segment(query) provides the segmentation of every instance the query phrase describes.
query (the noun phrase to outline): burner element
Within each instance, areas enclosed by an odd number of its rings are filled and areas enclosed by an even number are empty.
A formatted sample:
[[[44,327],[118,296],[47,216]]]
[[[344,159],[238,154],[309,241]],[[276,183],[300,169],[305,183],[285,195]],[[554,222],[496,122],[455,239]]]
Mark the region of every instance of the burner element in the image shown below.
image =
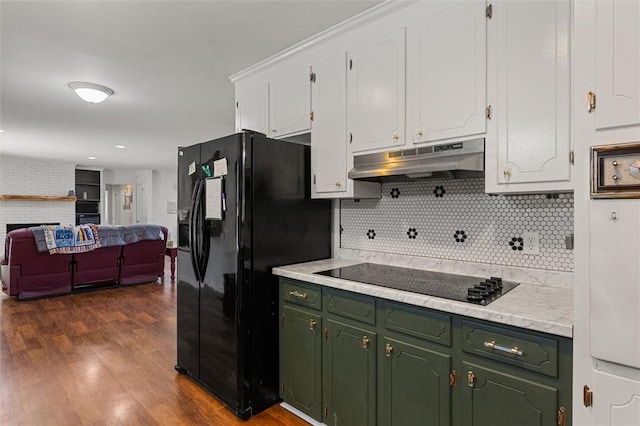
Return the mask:
[[[369,284],[432,296],[448,299],[484,305],[488,304],[500,297],[518,285],[519,283],[504,281],[499,277],[492,277],[484,280],[478,277],[451,274],[368,263],[364,263],[346,267],[318,272],[316,274]]]

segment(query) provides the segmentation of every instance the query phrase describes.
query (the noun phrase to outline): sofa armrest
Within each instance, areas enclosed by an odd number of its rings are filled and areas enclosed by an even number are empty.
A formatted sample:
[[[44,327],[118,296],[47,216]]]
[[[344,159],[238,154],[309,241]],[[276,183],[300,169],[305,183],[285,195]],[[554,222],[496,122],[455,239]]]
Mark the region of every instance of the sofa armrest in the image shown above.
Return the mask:
[[[18,284],[21,273],[21,269],[20,265],[2,265],[0,268],[0,278],[2,282],[2,291],[11,296],[17,296],[19,292],[19,288]]]

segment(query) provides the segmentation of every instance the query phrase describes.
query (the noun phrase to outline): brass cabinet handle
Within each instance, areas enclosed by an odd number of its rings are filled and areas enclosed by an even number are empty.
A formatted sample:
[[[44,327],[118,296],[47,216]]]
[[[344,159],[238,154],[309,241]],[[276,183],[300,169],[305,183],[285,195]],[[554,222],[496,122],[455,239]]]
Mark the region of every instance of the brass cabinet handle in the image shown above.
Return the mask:
[[[309,322],[309,329],[311,330],[315,330],[316,324],[317,324],[315,320],[314,319],[310,319]]]
[[[504,177],[507,178],[511,177],[512,173],[510,170],[504,170],[503,173]]]
[[[340,182],[336,182],[335,186],[339,188],[341,187],[341,183]]]
[[[399,139],[399,135],[398,133],[394,133],[392,137],[393,137],[393,140],[397,140]]]
[[[290,297],[293,297],[301,299],[306,300],[308,297],[307,293],[301,293],[297,291],[290,291],[289,294]]]
[[[484,346],[490,349],[515,355],[520,356],[524,355],[522,350],[521,350],[516,346],[515,346],[511,348],[499,345],[496,344],[494,340],[488,342],[484,342]]]
[[[468,385],[470,387],[474,387],[475,375],[472,371],[468,371],[468,377],[467,375]]]
[[[369,338],[367,336],[363,336],[362,341],[362,347],[365,349],[367,349],[369,345]]]
[[[392,355],[393,351],[393,348],[388,342],[385,347],[385,353],[387,357],[390,357]]]
[[[421,129],[417,131],[416,134],[420,139],[424,134],[423,130]]]

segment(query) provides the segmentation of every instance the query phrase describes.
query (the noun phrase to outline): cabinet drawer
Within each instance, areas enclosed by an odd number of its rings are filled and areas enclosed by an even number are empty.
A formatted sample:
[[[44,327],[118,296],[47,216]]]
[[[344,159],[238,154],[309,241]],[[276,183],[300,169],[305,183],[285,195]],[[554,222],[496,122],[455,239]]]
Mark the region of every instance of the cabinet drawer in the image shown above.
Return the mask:
[[[321,288],[317,286],[285,278],[281,278],[281,297],[285,302],[297,304],[319,310],[322,308]]]
[[[442,344],[447,346],[451,346],[451,316],[446,314],[439,313],[395,303],[383,302],[382,309],[383,315],[382,319],[384,327],[388,329],[425,340]]]
[[[487,325],[470,321],[462,320],[462,347],[465,352],[503,362],[553,377],[558,377],[558,340],[551,337],[544,337]]]
[[[326,292],[326,310],[330,313],[357,320],[370,325],[375,325],[375,299],[370,297],[360,295],[348,292],[328,289]]]

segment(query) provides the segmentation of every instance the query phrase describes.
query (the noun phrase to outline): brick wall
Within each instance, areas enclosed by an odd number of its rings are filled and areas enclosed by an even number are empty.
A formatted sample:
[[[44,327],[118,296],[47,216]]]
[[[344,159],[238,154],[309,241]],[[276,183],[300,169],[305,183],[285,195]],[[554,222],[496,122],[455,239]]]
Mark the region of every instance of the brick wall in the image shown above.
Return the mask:
[[[45,161],[3,156],[0,160],[0,195],[47,195],[64,196],[75,187],[75,163]],[[14,201],[0,200],[0,247],[4,247],[7,223],[25,223],[58,222],[62,224],[75,224],[75,203],[67,201]],[[0,252],[0,257],[4,256]]]

